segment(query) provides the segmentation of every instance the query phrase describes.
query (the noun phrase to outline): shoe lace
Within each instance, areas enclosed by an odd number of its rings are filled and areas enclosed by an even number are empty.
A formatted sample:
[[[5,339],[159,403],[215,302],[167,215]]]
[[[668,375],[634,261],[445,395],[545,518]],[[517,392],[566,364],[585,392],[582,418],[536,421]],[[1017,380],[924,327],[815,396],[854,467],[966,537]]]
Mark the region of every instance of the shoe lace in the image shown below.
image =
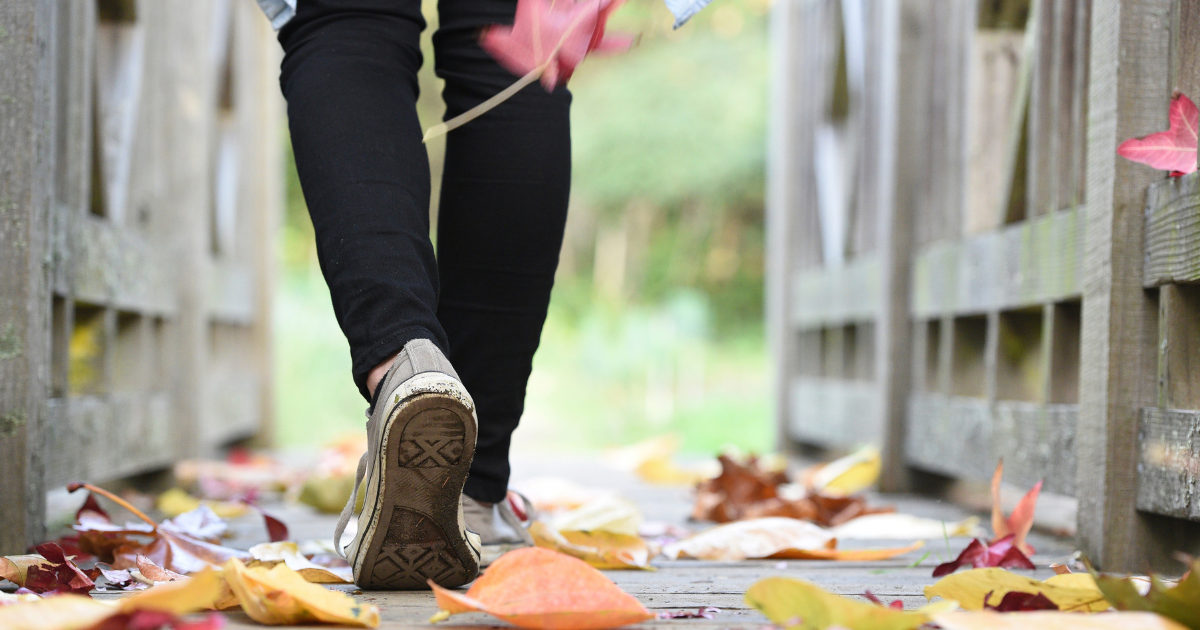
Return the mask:
[[[373,467],[373,460],[370,445],[374,444],[374,434],[375,424],[368,409],[366,413],[367,419],[368,449],[361,457],[357,469],[352,491],[348,500],[340,515],[334,531],[334,547],[338,555],[343,558],[347,557],[340,541],[349,522],[353,516],[361,483],[370,474]]]

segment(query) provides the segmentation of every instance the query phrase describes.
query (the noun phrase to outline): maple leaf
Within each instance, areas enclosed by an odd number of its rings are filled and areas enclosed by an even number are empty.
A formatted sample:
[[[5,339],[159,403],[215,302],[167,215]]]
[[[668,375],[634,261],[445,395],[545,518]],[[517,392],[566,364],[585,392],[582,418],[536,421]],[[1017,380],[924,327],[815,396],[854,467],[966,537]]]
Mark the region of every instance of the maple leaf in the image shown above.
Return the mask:
[[[1118,154],[1128,159],[1157,169],[1170,171],[1170,176],[1177,177],[1197,171],[1197,154],[1198,136],[1197,131],[1200,126],[1200,110],[1185,94],[1178,94],[1171,103],[1169,111],[1169,129],[1140,138],[1133,138],[1125,141],[1118,148]]]
[[[49,562],[33,564],[28,567],[23,586],[36,593],[70,593],[87,594],[94,586],[93,581],[65,556],[63,551],[56,543],[43,543],[34,549]]]
[[[974,539],[960,554],[955,560],[938,565],[934,570],[932,576],[939,577],[950,574],[962,566],[970,566],[977,568],[999,567],[1004,568],[1022,568],[1032,570],[1036,568],[1026,555],[1014,544],[1015,534],[1010,534],[986,546],[980,539]]]

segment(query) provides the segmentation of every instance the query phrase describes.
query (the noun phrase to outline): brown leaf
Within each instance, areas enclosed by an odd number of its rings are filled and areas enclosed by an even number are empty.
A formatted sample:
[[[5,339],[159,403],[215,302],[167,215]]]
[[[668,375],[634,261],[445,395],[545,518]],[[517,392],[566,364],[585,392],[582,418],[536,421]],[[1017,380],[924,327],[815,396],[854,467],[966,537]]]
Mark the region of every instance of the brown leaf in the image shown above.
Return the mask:
[[[169,582],[184,579],[184,575],[161,567],[144,555],[138,554],[135,559],[135,563],[138,570],[144,577],[154,582]]]

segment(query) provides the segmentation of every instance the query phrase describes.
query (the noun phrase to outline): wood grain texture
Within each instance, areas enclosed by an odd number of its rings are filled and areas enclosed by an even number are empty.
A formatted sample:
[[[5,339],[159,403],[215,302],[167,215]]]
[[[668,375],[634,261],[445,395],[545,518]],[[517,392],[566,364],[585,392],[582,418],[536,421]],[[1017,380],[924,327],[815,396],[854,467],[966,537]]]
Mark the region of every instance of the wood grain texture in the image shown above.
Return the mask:
[[[910,311],[917,319],[946,314],[965,314],[1019,308],[1079,297],[1081,290],[1083,251],[1083,212],[1072,209],[1055,213],[956,241],[943,242],[924,248],[914,255]]]
[[[990,478],[999,458],[1005,458],[1005,481],[1028,487],[1044,478],[1047,491],[1076,497],[1075,459],[1078,407],[1074,405],[1053,405],[1007,401],[992,403],[980,398],[950,397],[939,394],[914,393],[909,400],[909,420],[906,455],[911,465],[948,476],[984,481]]]
[[[1087,164],[1087,226],[1084,264],[1080,404],[1076,441],[1079,545],[1092,561],[1106,570],[1144,571],[1149,566],[1168,566],[1170,532],[1179,526],[1140,517],[1135,508],[1137,488],[1137,426],[1140,409],[1152,403],[1155,393],[1157,308],[1143,287],[1144,212],[1147,187],[1162,177],[1162,173],[1115,157],[1118,142],[1165,128],[1170,92],[1167,61],[1170,57],[1169,0],[1103,0],[1092,4]]]
[[[40,443],[48,376],[50,305],[48,279],[44,265],[48,242],[50,195],[54,160],[53,87],[48,80],[53,56],[46,50],[53,37],[56,22],[53,3],[20,0],[0,5],[0,81],[0,203],[0,313],[0,480],[0,554],[21,553],[43,534],[44,497]]]
[[[1200,520],[1200,497],[1197,493],[1197,485],[1200,480],[1200,412],[1158,408],[1142,408],[1138,428],[1139,453],[1137,499],[1137,509],[1167,516],[1196,520]]]
[[[1200,238],[1200,171],[1180,178],[1170,178],[1152,183],[1146,193],[1145,218],[1145,257],[1143,285],[1149,287],[1178,282],[1200,282],[1200,250],[1195,244]]]

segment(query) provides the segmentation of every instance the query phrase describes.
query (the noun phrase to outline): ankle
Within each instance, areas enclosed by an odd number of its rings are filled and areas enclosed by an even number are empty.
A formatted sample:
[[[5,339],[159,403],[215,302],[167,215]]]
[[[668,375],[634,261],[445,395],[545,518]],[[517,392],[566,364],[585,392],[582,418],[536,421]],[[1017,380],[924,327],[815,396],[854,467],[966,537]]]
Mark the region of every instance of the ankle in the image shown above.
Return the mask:
[[[374,398],[376,389],[397,358],[399,353],[388,358],[373,368],[368,374],[366,383],[368,392],[372,399]]]

